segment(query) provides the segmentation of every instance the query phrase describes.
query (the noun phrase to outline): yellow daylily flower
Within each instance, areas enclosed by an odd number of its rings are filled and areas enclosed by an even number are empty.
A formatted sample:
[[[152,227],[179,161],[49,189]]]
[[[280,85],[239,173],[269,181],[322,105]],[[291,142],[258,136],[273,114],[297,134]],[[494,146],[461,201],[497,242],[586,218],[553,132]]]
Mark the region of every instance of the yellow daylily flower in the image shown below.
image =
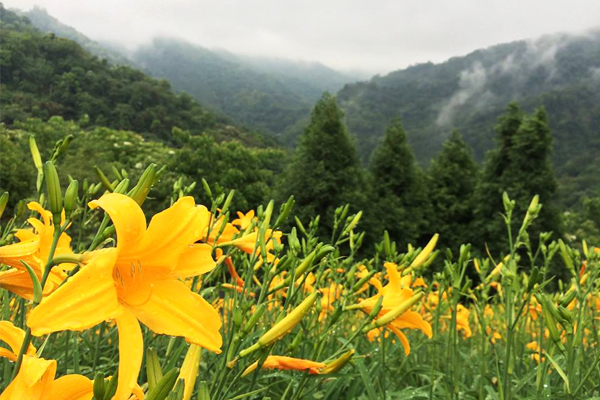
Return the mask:
[[[252,254],[254,253],[262,258],[261,250],[257,243],[259,230],[257,229],[253,232],[242,236],[229,241],[219,241],[219,245],[231,245],[236,247],[247,254]],[[276,243],[281,244],[282,231],[274,231],[270,229],[267,229],[264,237],[266,241],[265,246],[267,253],[267,262],[271,263],[275,260],[275,256],[270,251],[274,249]]]
[[[414,293],[409,284],[404,286],[396,265],[392,263],[385,263],[384,265],[387,271],[389,282],[384,287],[378,279],[372,278],[369,282],[378,289],[378,293],[374,296],[363,301],[356,305],[368,314],[372,311],[381,296],[383,296],[382,304],[378,316],[381,317],[412,298]],[[407,328],[421,330],[428,338],[432,338],[432,329],[430,324],[418,313],[413,311],[407,310],[385,326],[396,334],[403,346],[407,356],[410,352],[410,346],[407,338],[401,330]]]
[[[242,231],[246,230],[251,225],[253,221],[257,221],[257,218],[255,218],[255,212],[254,210],[250,210],[245,214],[241,212],[238,211],[237,214],[238,218],[232,221],[232,225],[238,226]]]
[[[81,375],[68,375],[55,379],[57,364],[55,360],[47,360],[36,357],[36,348],[30,345],[23,358],[20,370],[15,378],[0,396],[0,400],[19,400],[23,399],[32,400],[91,400],[93,393],[93,384],[91,380]],[[6,343],[11,349],[0,348],[0,357],[5,357],[12,361],[16,360],[26,333],[7,321],[0,321],[0,340]]]
[[[204,207],[197,207],[192,197],[183,197],[168,209],[155,215],[147,228],[144,214],[135,201],[124,195],[112,193],[90,203],[91,208],[101,207],[111,218],[117,234],[117,247],[96,251],[88,264],[51,295],[44,299],[30,314],[28,323],[33,335],[38,336],[62,330],[85,330],[103,321],[115,319],[119,333],[119,381],[114,400],[128,399],[137,380],[143,357],[143,340],[138,319],[156,333],[185,337],[187,341],[219,353],[223,341],[220,334],[221,323],[218,312],[199,295],[193,292],[181,279],[199,275],[212,270],[216,264],[212,258],[210,245],[194,243],[202,237],[208,223]]]
[[[328,288],[322,288],[318,290],[324,295],[320,300],[321,304],[322,310],[319,315],[318,319],[321,323],[327,316],[335,310],[333,304],[342,294],[344,289],[342,285],[334,283],[331,283]]]
[[[31,210],[36,211],[41,215],[42,221],[36,218],[31,218],[27,220],[34,230],[20,229],[15,234],[19,242],[0,247],[0,263],[10,266],[11,269],[0,272],[0,286],[22,297],[33,300],[33,283],[21,261],[27,262],[41,281],[53,239],[54,227],[52,220],[52,212],[45,210],[38,202],[30,202],[27,207]],[[44,294],[48,294],[58,287],[68,275],[64,271],[71,268],[73,264],[60,264],[51,270],[44,288]],[[55,255],[73,254],[70,244],[71,238],[64,232],[58,240]]]

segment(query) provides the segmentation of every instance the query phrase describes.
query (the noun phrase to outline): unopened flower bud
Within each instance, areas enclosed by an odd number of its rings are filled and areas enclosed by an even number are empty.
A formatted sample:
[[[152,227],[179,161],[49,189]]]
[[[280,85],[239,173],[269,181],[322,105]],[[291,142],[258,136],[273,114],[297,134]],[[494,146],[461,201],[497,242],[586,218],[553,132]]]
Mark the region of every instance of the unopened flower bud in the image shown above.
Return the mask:
[[[137,184],[128,194],[136,203],[141,206],[145,200],[148,194],[152,187],[156,182],[157,178],[156,165],[151,163],[146,169],[140,178]]]
[[[345,366],[349,363],[352,358],[354,354],[354,350],[350,350],[338,358],[326,364],[326,367],[319,373],[324,374],[329,374],[338,372]]]
[[[4,192],[0,198],[0,217],[1,217],[5,209],[9,198],[9,194],[8,192]]]
[[[68,217],[77,207],[78,193],[78,180],[72,180],[69,185],[65,193],[64,206],[65,212]]]
[[[34,136],[33,135],[29,137],[29,143],[30,149],[35,167],[39,170],[42,170],[43,166],[43,165],[40,153]]]
[[[58,174],[53,162],[47,161],[44,166],[44,174],[46,179],[48,198],[50,211],[52,212],[55,224],[61,223],[60,222],[63,205],[62,194]]]

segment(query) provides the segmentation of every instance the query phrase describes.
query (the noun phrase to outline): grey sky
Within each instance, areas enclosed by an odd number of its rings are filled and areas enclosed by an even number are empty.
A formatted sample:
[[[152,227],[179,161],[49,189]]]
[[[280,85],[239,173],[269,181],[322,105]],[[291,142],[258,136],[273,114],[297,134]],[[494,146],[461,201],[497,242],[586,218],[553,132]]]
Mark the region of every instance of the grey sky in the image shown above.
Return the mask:
[[[490,45],[559,32],[575,32],[600,25],[600,0],[557,1],[553,0],[408,0],[295,0],[57,0],[3,0],[5,6],[27,10],[36,5],[46,8],[50,14],[95,40],[115,42],[133,48],[158,36],[178,37],[209,48],[219,47],[236,53],[281,57],[310,61],[319,61],[333,68],[383,73],[426,61],[438,62]]]

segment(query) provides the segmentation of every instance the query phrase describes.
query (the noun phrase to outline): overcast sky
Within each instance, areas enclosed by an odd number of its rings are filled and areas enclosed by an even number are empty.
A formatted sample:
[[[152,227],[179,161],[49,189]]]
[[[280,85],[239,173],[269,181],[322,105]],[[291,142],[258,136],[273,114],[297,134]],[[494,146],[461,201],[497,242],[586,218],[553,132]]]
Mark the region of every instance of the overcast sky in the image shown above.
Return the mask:
[[[537,37],[546,33],[581,31],[593,27],[600,27],[600,0],[497,0],[294,0],[68,0],[3,0],[5,6],[27,10],[36,5],[46,8],[50,14],[95,40],[115,42],[133,48],[158,36],[182,38],[205,47],[225,49],[235,53],[270,56],[321,62],[336,69],[383,73],[426,61],[441,62],[453,56],[462,55],[479,48],[510,41]]]

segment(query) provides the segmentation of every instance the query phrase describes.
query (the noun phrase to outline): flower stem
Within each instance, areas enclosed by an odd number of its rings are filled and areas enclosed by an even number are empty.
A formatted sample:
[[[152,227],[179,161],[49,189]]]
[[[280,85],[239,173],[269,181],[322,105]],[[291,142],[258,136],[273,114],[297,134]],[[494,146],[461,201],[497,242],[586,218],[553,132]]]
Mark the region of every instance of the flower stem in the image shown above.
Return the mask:
[[[43,290],[53,264],[52,261],[60,237],[63,231],[62,227],[60,226],[60,222],[54,222],[54,228],[53,239],[51,245],[43,275],[40,284],[43,292]],[[25,336],[16,361],[11,380],[14,380],[20,369],[22,363],[23,357],[27,350],[31,342],[32,337],[31,333],[31,329],[27,326],[25,330]],[[65,228],[69,225],[68,219],[63,226]],[[38,305],[34,300],[34,307]]]

